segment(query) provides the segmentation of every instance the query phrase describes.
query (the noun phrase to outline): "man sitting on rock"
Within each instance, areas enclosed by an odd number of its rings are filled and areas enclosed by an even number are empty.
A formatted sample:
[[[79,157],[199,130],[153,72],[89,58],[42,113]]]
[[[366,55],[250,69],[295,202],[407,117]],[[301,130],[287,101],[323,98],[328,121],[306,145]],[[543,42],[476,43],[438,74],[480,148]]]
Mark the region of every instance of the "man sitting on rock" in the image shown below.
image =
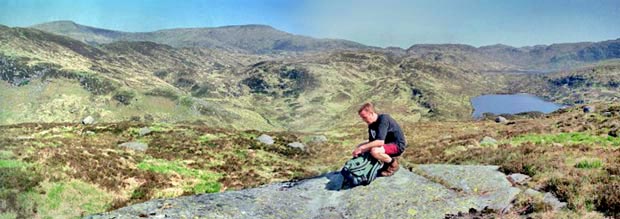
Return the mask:
[[[383,176],[391,176],[397,171],[399,167],[397,159],[404,151],[406,144],[405,138],[401,128],[396,122],[396,121],[387,114],[377,114],[372,104],[370,103],[366,103],[358,110],[358,114],[364,122],[368,124],[369,141],[359,144],[353,152],[353,156],[355,157],[365,152],[370,151],[371,155],[378,160],[383,162],[384,165],[380,174]]]

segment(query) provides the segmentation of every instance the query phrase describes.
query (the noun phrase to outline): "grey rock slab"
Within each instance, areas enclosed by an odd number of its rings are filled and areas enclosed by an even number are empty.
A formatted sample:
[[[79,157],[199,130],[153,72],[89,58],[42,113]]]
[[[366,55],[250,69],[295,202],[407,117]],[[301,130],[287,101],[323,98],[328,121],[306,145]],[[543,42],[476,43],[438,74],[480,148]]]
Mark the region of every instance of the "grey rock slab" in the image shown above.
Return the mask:
[[[518,173],[514,173],[507,176],[507,179],[511,182],[518,185],[522,185],[524,184],[532,178],[530,176]]]
[[[448,188],[459,190],[466,194],[479,197],[476,202],[480,208],[486,206],[492,209],[497,210],[501,210],[509,205],[521,191],[517,188],[512,187],[512,185],[506,178],[505,174],[498,171],[499,167],[495,166],[462,165],[429,164],[427,165],[418,165],[415,172],[441,183]]]
[[[275,143],[274,139],[270,136],[265,134],[260,135],[257,139],[259,142],[269,145],[271,145]]]
[[[127,143],[123,143],[117,146],[122,147],[123,147],[131,149],[138,151],[146,151],[148,148],[148,144],[139,142],[125,142]]]
[[[342,176],[337,172],[328,173],[317,177],[294,182],[277,183],[250,189],[211,194],[204,194],[174,198],[153,200],[115,210],[115,211],[89,216],[85,218],[137,218],[141,215],[155,214],[175,218],[338,218],[441,218],[450,213],[466,212],[471,208],[481,209],[485,206],[494,205],[504,205],[506,193],[512,194],[512,191],[505,188],[480,194],[464,194],[448,188],[442,184],[402,168],[391,177],[380,177],[367,186],[360,186],[345,190],[339,190],[342,182]],[[460,166],[448,165],[439,166],[421,165],[423,169],[427,169],[433,172],[440,168],[451,169],[443,172],[456,172],[461,170],[474,171],[475,167],[460,168]],[[496,177],[491,175],[489,184],[494,183],[496,178],[505,180],[506,176],[499,172],[495,171]],[[491,173],[498,168],[493,167],[482,167],[477,169]]]

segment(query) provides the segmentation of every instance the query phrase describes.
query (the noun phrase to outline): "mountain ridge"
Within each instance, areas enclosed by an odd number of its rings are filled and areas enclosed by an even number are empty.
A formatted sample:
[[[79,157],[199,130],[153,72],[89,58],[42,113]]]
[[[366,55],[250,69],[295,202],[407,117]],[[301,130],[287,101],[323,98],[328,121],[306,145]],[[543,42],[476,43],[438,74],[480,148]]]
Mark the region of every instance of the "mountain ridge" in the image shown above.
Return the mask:
[[[394,47],[381,48],[341,39],[320,39],[288,33],[266,25],[256,24],[201,28],[175,28],[146,32],[125,32],[103,29],[81,25],[71,21],[60,21],[40,24],[32,26],[34,28],[70,37],[92,45],[109,43],[117,41],[149,41],[179,47],[196,47],[218,49],[240,53],[263,54],[296,54],[312,52],[325,52],[343,50],[369,50],[389,52],[402,56],[411,55],[420,57],[439,56],[466,56],[478,62],[492,62],[507,66],[518,72],[547,72],[571,69],[585,64],[613,58],[620,58],[620,39],[595,42],[558,43],[547,45],[540,45],[517,47],[500,44],[476,47],[464,44],[415,44],[406,49]]]
[[[118,40],[135,41],[151,41],[171,45],[177,47],[196,47],[215,48],[256,53],[315,51],[339,49],[372,49],[372,47],[351,41],[338,39],[320,39],[284,32],[267,25],[258,24],[240,25],[232,25],[217,27],[179,28],[175,28],[144,32],[124,32],[81,25],[71,21],[56,21],[30,26],[33,28],[57,34],[69,36],[75,39],[92,44],[110,43]]]

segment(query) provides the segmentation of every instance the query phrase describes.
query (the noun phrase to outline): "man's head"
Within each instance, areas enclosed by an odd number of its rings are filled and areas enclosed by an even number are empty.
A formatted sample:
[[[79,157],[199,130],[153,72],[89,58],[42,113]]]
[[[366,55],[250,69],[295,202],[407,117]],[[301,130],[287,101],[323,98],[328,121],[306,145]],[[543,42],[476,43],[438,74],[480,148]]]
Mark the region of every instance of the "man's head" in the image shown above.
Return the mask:
[[[377,120],[378,116],[376,112],[372,103],[366,102],[368,103],[363,104],[359,110],[358,109],[358,114],[362,120],[368,124],[371,124]]]

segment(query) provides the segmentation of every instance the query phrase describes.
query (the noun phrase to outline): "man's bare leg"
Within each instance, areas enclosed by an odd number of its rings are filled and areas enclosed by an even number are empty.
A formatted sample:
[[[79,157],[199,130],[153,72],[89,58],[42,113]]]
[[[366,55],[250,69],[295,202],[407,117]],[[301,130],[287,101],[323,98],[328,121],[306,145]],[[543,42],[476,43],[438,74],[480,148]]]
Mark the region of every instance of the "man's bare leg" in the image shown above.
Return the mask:
[[[383,146],[381,147],[375,147],[371,149],[371,155],[384,163],[383,172],[382,170],[380,174],[383,176],[390,176],[394,174],[398,169],[398,163],[396,160],[396,158],[392,158],[392,157],[385,153],[385,150]]]
[[[386,164],[392,162],[392,158],[389,155],[385,153],[385,150],[382,145],[381,147],[373,147],[370,152],[372,156],[378,160],[379,160]]]

